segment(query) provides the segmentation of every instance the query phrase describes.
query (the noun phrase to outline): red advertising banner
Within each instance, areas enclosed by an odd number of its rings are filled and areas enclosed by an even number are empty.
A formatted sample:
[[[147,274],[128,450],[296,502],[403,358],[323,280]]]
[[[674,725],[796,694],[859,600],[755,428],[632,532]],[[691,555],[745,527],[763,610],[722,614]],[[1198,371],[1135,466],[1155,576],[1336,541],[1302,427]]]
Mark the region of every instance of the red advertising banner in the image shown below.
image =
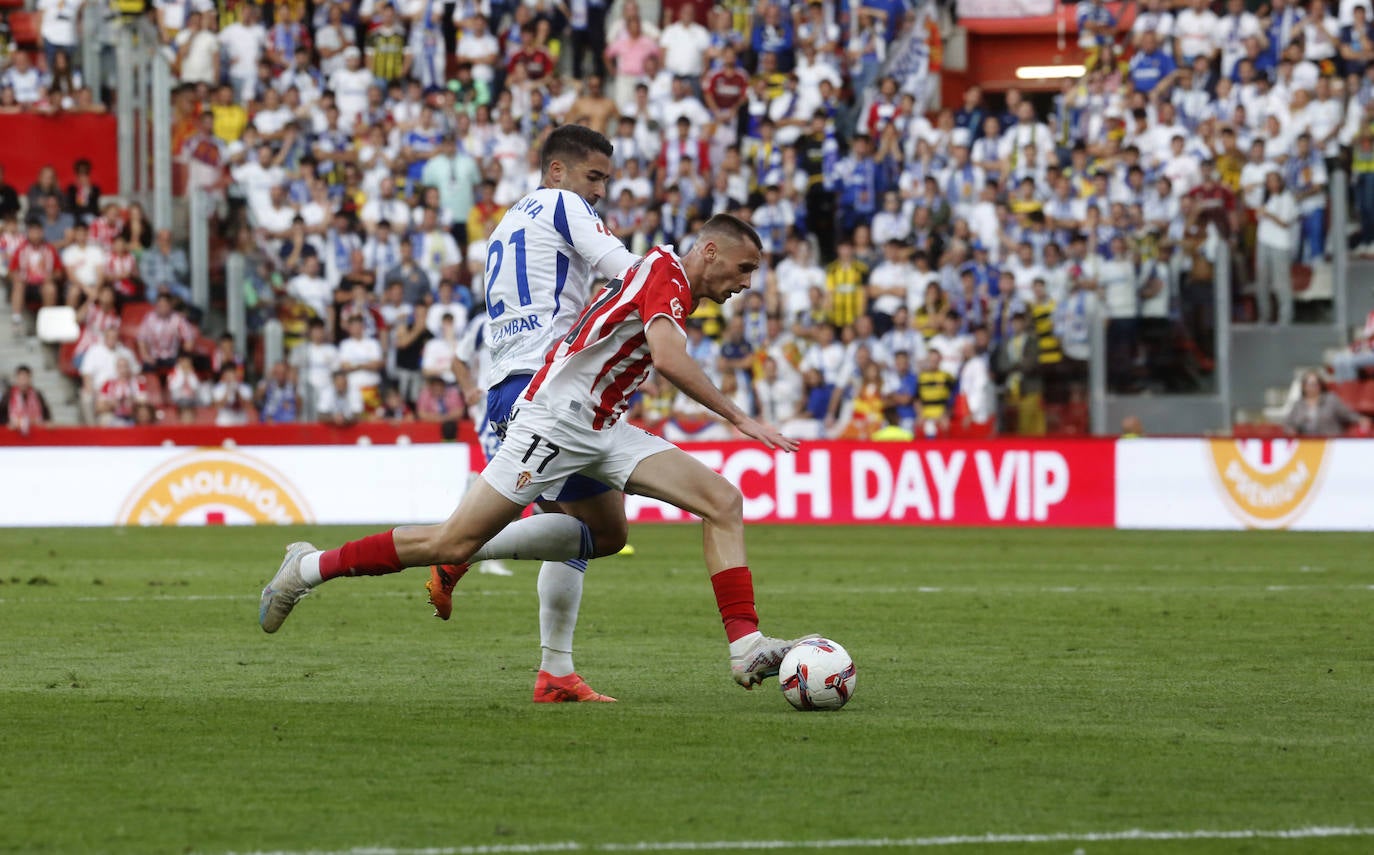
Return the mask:
[[[741,489],[747,521],[808,524],[887,523],[970,525],[1112,527],[1115,523],[1115,441],[1085,439],[1068,441],[1004,441],[988,442],[935,441],[909,444],[830,442],[806,443],[797,454],[775,452],[747,443],[699,443],[682,447]],[[632,522],[689,520],[689,515],[656,501],[627,495],[627,515]]]

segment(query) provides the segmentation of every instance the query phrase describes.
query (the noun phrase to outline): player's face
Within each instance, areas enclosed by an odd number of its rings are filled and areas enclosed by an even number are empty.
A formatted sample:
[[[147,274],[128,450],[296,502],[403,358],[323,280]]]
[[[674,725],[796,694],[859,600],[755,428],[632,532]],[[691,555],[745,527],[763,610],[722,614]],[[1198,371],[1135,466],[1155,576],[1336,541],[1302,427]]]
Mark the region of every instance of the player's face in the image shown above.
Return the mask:
[[[609,157],[599,152],[593,152],[581,161],[569,164],[554,162],[560,169],[551,169],[551,177],[555,182],[554,187],[574,192],[595,206],[606,194],[612,171],[612,165]]]
[[[759,267],[761,258],[760,250],[749,241],[722,238],[709,241],[704,249],[707,261],[703,279],[702,293],[697,295],[721,304],[735,294],[748,289],[752,283],[752,277]]]

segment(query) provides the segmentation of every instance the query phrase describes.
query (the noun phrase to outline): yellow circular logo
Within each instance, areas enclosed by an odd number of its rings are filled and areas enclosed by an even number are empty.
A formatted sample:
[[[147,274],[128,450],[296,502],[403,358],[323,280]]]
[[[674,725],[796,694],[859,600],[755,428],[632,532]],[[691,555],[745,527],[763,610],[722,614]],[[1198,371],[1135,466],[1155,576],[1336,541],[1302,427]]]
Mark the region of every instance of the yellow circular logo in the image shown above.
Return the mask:
[[[1300,516],[1318,490],[1326,461],[1326,442],[1320,440],[1269,439],[1243,439],[1239,440],[1211,440],[1208,445],[1216,476],[1229,509],[1244,524],[1253,528],[1285,528]]]
[[[269,466],[249,455],[217,449],[202,449],[168,461],[140,482],[120,510],[117,524],[130,525],[288,524],[312,522],[312,515],[307,504],[288,481]]]

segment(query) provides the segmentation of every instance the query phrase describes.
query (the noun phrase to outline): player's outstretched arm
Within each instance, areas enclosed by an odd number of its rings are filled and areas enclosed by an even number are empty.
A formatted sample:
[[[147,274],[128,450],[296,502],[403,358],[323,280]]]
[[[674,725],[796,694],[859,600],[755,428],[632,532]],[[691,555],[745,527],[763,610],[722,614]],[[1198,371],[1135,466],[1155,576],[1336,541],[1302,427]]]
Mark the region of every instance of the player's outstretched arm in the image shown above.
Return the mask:
[[[784,435],[774,427],[754,419],[737,407],[729,397],[719,390],[687,352],[682,331],[665,317],[658,317],[651,321],[645,330],[653,363],[657,370],[680,390],[696,401],[725,419],[744,435],[761,442],[767,447],[792,452],[798,449],[798,442]]]

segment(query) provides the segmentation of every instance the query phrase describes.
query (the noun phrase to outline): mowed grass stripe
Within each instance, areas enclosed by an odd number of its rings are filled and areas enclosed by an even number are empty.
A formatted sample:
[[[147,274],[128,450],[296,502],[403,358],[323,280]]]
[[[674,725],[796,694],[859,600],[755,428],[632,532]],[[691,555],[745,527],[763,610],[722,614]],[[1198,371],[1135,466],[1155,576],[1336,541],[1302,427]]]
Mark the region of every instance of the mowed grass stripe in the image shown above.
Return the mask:
[[[743,841],[850,841],[973,839],[993,828],[1084,835],[1103,829],[1365,829],[1374,825],[1374,738],[1366,727],[1374,701],[1365,536],[972,531],[911,528],[750,528],[750,546],[764,628],[777,633],[825,632],[846,644],[860,667],[855,702],[834,716],[793,713],[772,684],[747,694],[729,682],[719,621],[701,563],[699,526],[634,528],[638,556],[592,563],[578,638],[579,672],[621,704],[549,708],[528,702],[538,655],[535,565],[521,564],[515,578],[465,578],[452,622],[430,619],[419,572],[333,583],[303,603],[278,635],[256,628],[256,596],[290,540],[332,545],[370,529],[0,530],[5,557],[0,609],[0,802],[11,807],[0,827],[0,853],[346,851],[372,840],[394,849],[472,851],[533,841],[733,843]],[[1093,852],[1369,852],[1363,837],[1002,842],[996,851],[1062,852],[1068,842]]]

